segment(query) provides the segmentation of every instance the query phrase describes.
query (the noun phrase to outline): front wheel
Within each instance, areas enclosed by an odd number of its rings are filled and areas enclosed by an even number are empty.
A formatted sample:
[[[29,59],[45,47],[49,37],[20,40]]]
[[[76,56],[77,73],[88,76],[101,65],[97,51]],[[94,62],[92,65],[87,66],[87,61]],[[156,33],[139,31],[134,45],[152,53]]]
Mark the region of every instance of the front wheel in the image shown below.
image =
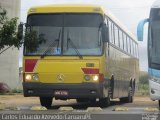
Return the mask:
[[[47,108],[50,108],[51,107],[53,98],[51,97],[40,97],[40,102],[42,107],[43,106]]]
[[[103,98],[99,99],[99,103],[100,107],[105,108],[103,107],[108,107],[110,104],[110,96],[106,98]]]

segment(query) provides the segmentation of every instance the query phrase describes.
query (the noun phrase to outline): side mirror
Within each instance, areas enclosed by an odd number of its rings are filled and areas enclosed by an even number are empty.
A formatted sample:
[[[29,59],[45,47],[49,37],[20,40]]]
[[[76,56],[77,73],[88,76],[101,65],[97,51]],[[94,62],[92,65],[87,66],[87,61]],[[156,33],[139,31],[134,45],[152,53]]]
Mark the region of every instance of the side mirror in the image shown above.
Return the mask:
[[[149,18],[145,19],[139,22],[138,26],[137,27],[137,35],[138,41],[143,41],[143,36],[144,30],[144,26],[148,21],[149,23]]]
[[[109,42],[109,30],[108,26],[105,25],[107,24],[103,24],[102,29],[102,36],[103,42]]]
[[[23,36],[23,25],[25,24],[21,23],[18,25],[18,34],[17,35],[18,39],[22,40]]]

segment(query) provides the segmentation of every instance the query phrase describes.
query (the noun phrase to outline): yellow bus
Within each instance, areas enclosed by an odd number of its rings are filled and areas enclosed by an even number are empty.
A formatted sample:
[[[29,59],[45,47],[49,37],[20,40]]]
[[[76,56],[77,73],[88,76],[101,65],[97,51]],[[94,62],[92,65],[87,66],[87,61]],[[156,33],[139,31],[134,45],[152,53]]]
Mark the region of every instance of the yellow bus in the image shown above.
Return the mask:
[[[87,102],[98,103],[102,107],[107,107],[110,103],[110,99],[119,98],[123,102],[132,102],[136,84],[138,80],[139,65],[138,54],[138,45],[135,38],[111,13],[99,6],[93,5],[50,5],[46,6],[33,7],[29,9],[27,18],[26,29],[26,34],[24,38],[24,55],[23,60],[24,76],[23,85],[25,97],[36,96],[40,98],[40,102],[42,106],[51,107],[53,98],[62,100],[75,99],[79,102]]]

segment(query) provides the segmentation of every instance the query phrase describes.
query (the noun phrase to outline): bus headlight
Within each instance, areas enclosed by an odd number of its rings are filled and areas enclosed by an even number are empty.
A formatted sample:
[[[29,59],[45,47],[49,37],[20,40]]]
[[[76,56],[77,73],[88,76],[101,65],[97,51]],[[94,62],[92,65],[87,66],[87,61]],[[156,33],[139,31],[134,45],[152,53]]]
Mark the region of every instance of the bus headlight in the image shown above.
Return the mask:
[[[84,78],[87,82],[88,81],[91,79],[89,75],[85,75]]]
[[[150,80],[160,84],[160,78],[156,77],[150,76]]]
[[[94,75],[93,78],[93,79],[96,83],[99,79],[99,76],[98,75]]]
[[[32,79],[32,75],[28,74],[25,75],[25,80],[27,81],[31,81]]]
[[[37,74],[35,74],[32,76],[33,80],[38,81],[38,79],[39,79]]]

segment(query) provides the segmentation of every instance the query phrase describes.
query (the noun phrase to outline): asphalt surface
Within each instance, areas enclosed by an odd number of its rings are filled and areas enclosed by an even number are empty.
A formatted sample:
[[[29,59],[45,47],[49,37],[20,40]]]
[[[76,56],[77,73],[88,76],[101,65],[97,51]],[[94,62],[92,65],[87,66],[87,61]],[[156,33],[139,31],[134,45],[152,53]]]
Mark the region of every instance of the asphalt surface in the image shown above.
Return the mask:
[[[24,98],[24,97],[20,95],[21,96],[0,96],[0,102],[6,104],[6,109],[2,110],[0,110],[0,120],[40,120],[91,120],[160,120],[159,116],[160,112],[155,110],[159,109],[158,108],[158,102],[154,102],[149,99],[148,97],[137,97],[135,98],[135,102],[131,103],[120,103],[119,100],[112,100],[111,105],[108,107],[104,108],[100,108],[98,104],[98,102],[94,104],[86,103],[78,103],[77,104],[75,100],[71,100],[65,101],[55,100],[53,101],[53,105],[50,109],[46,110],[39,110],[41,109],[34,110],[30,110],[35,106],[40,106],[38,98]]]

